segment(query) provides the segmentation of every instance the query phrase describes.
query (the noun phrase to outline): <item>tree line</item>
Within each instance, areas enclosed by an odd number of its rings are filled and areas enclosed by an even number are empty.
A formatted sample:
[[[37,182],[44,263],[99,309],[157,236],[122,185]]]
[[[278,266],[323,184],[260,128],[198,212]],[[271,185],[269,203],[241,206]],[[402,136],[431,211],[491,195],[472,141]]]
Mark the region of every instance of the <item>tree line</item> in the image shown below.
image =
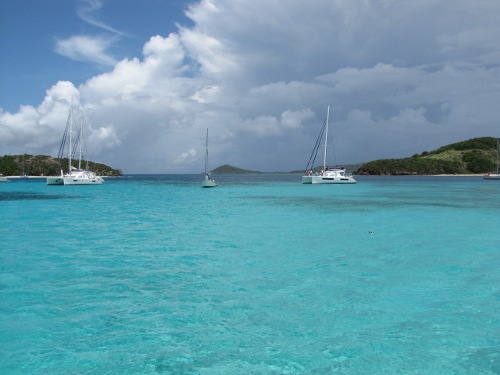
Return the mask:
[[[396,159],[384,159],[368,162],[361,165],[355,172],[355,174],[368,175],[426,175],[449,174],[479,174],[491,172],[496,170],[496,148],[497,142],[495,138],[489,137],[482,137],[451,144],[430,152],[426,151],[420,154],[416,154],[411,157]]]
[[[0,173],[6,176],[19,176],[24,175],[41,176],[60,175],[61,169],[65,171],[65,174],[68,170],[68,158],[57,159],[44,155],[35,155],[23,154],[21,155],[10,155],[0,156]],[[98,175],[105,176],[121,176],[122,172],[118,169],[114,169],[106,165],[89,161],[88,164],[89,169],[94,170]],[[74,160],[72,164],[73,167],[78,168],[78,161]],[[83,162],[82,169],[86,166],[87,162]]]

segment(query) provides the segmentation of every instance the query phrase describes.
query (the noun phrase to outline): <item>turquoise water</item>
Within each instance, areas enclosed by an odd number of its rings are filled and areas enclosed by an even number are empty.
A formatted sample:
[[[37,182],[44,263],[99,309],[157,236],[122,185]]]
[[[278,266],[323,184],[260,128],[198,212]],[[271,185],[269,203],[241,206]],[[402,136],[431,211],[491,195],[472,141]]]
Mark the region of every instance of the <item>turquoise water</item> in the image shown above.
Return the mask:
[[[358,184],[346,186],[301,185],[300,176],[280,175],[220,176],[217,189],[200,189],[201,176],[180,175],[176,176],[132,176],[107,180],[103,186],[47,186],[42,182],[21,180],[0,185],[0,374],[458,374],[500,374],[500,182],[471,177],[358,177]]]

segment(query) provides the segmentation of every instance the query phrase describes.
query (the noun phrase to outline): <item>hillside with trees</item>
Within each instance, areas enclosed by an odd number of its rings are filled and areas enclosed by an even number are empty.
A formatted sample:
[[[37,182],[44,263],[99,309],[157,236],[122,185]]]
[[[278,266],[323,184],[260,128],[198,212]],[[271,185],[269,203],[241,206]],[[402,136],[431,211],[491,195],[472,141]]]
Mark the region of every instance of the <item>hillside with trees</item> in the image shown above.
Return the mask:
[[[484,137],[471,139],[441,147],[437,150],[420,154],[416,154],[410,157],[398,159],[384,159],[368,162],[361,165],[355,172],[355,174],[364,175],[427,175],[450,174],[481,174],[491,172],[496,169],[496,139],[491,137]]]
[[[59,175],[62,168],[67,173],[68,160],[67,158],[59,159],[44,155],[33,155],[25,154],[23,155],[10,155],[0,156],[0,173],[6,176],[19,176],[24,174],[34,176],[42,176]],[[88,161],[88,168],[95,171],[99,176],[121,176],[122,174],[121,170],[114,169],[106,165]],[[74,160],[72,166],[77,167],[78,162]],[[85,167],[86,163],[81,167]]]

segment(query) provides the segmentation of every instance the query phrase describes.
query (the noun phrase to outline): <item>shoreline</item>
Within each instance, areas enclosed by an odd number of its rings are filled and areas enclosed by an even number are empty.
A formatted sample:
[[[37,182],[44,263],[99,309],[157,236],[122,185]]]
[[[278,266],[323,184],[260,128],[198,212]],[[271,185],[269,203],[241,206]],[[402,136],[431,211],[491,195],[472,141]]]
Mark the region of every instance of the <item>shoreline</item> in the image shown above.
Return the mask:
[[[482,177],[488,174],[448,174],[426,175],[427,174],[421,175],[412,175],[414,174],[408,175],[368,175],[360,174],[352,176],[367,176],[390,177],[406,177],[410,176],[419,177]],[[45,179],[48,177],[55,177],[53,176],[20,176],[3,176],[4,178],[11,179]],[[229,173],[219,174],[222,175],[242,175],[237,173],[233,174]],[[276,174],[294,174],[296,173],[279,172]],[[105,178],[114,177],[123,177],[121,176],[100,176]],[[162,175],[165,173],[154,173],[150,175]],[[268,174],[273,174],[272,172]],[[125,176],[126,174],[122,175]]]
[[[48,177],[49,176],[2,176],[8,179],[44,179]]]
[[[444,177],[455,177],[453,176],[460,177],[481,177],[487,175],[485,174],[441,174],[437,175],[431,175],[429,176]]]
[[[46,176],[1,176],[10,180],[22,180],[26,179],[37,180],[45,179],[48,177],[61,177],[59,176],[53,175],[50,175]],[[106,178],[119,177],[123,177],[121,176],[100,176],[99,177]]]

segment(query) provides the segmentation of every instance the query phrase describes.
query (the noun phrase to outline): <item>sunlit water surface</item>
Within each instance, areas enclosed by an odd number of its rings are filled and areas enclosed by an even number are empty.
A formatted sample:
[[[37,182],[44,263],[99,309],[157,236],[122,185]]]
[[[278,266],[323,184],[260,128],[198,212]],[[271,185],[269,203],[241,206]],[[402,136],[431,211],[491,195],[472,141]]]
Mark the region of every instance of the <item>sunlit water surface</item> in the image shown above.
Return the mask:
[[[500,374],[500,182],[471,177],[358,177],[358,185],[302,185],[298,175],[220,176],[217,189],[202,189],[200,175],[152,175],[107,179],[103,186],[46,186],[44,182],[21,180],[0,185],[0,374],[341,374]]]

